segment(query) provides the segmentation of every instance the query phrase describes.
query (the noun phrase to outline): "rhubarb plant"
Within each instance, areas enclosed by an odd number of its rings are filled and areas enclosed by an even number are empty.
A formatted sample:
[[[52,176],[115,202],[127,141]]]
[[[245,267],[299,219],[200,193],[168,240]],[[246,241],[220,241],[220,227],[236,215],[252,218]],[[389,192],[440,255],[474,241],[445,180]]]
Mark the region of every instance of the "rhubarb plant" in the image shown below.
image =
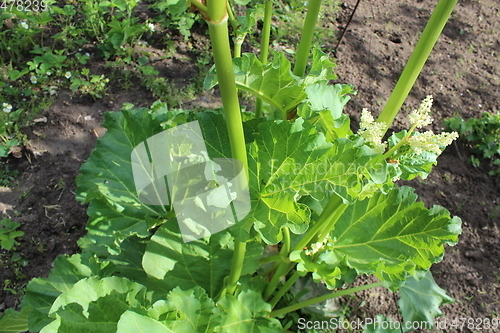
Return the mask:
[[[368,110],[363,110],[360,131],[353,132],[343,108],[355,92],[351,85],[330,85],[335,65],[323,52],[311,49],[312,32],[321,6],[321,0],[310,0],[302,38],[293,61],[281,52],[268,52],[272,1],[265,1],[263,32],[260,56],[241,52],[237,42],[231,50],[229,26],[242,27],[241,22],[255,22],[257,16],[251,7],[244,17],[236,18],[230,2],[223,0],[193,1],[189,4],[201,12],[208,24],[215,66],[205,81],[207,89],[218,85],[223,103],[222,110],[191,111],[170,109],[159,101],[148,108],[125,107],[118,113],[106,113],[104,124],[108,131],[98,142],[77,180],[77,198],[88,205],[87,235],[80,240],[81,253],[57,258],[49,277],[33,279],[27,287],[20,313],[9,309],[0,321],[4,332],[18,332],[28,329],[33,332],[270,332],[297,331],[297,318],[306,315],[294,313],[312,304],[375,287],[384,287],[401,294],[399,305],[404,321],[425,320],[432,326],[434,317],[441,314],[439,306],[451,300],[432,278],[430,267],[443,258],[445,245],[455,245],[461,230],[461,221],[439,206],[425,207],[411,188],[397,185],[396,180],[428,176],[440,153],[457,135],[448,133],[438,135],[421,130],[430,123],[431,96],[409,116],[411,128],[383,138],[400,106],[391,100],[376,122]],[[408,67],[412,75],[396,88],[398,99],[407,95],[428,54],[425,50],[435,42],[456,1],[441,0],[428,24],[434,34],[424,32]],[[325,286],[332,291],[301,302],[292,287],[302,276]],[[238,91],[245,91],[257,97],[255,112],[241,112]],[[378,282],[352,287],[352,283],[361,275],[373,275]],[[222,173],[225,161],[233,161],[234,178]],[[215,216],[217,230],[204,223]],[[179,201],[190,203],[189,209],[180,211]],[[136,172],[143,172],[148,177],[138,182]],[[233,29],[236,38],[245,38],[240,29]],[[186,240],[186,230],[200,236]],[[248,193],[247,201],[242,200],[241,193]],[[416,302],[424,294],[426,302]],[[206,215],[191,215],[202,210]]]

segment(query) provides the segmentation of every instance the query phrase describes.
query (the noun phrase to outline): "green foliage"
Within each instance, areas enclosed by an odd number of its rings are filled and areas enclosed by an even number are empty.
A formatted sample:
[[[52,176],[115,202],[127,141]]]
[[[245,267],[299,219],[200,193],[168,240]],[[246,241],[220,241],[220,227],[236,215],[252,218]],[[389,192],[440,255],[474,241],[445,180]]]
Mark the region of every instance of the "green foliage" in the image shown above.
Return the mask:
[[[392,190],[385,195],[379,192],[369,198],[357,201],[346,209],[330,233],[328,242],[311,257],[308,250],[293,253],[294,261],[300,262],[299,269],[303,272],[312,271],[317,280],[325,281],[331,287],[335,286],[335,279],[341,278],[340,269],[348,263],[348,267],[355,269],[358,274],[376,275],[380,280],[390,283],[391,287],[398,286],[407,279],[407,275],[428,270],[432,264],[441,260],[441,256],[444,251],[444,244],[454,245],[458,240],[458,235],[461,231],[460,226],[460,220],[456,218],[451,219],[448,212],[441,207],[437,206],[428,211],[421,202],[415,202],[417,197],[409,186]],[[316,267],[315,262],[321,264]]]
[[[206,82],[207,89],[219,85],[224,105],[222,110],[185,111],[168,109],[166,104],[157,101],[149,109],[125,105],[121,112],[106,112],[104,126],[107,130],[84,165],[77,180],[77,199],[88,206],[87,235],[80,240],[81,253],[57,258],[48,277],[33,279],[27,286],[20,313],[8,310],[0,322],[10,329],[50,332],[281,332],[292,324],[286,314],[317,302],[382,285],[401,293],[400,307],[405,320],[421,319],[431,323],[439,313],[438,305],[450,300],[425,272],[443,257],[445,244],[454,245],[460,232],[460,220],[441,207],[425,208],[410,188],[394,185],[396,177],[407,179],[427,175],[443,147],[433,146],[433,154],[426,154],[424,148],[413,149],[405,132],[395,133],[389,140],[389,152],[374,148],[368,137],[350,130],[349,118],[342,110],[354,91],[350,85],[330,85],[334,63],[321,51],[315,50],[306,75],[293,75],[292,63],[283,52],[275,52],[269,62],[249,53],[231,60],[225,19],[227,2],[217,0],[204,3],[193,2],[208,20],[217,66],[210,72]],[[156,134],[194,121],[199,125],[208,159],[239,157],[247,174],[250,211],[232,226],[210,236],[185,243],[173,204],[151,204],[140,199],[134,178],[133,151]],[[67,21],[80,8],[85,22],[61,32],[58,41],[74,37],[79,30],[96,41],[104,58],[123,57],[123,64],[135,63],[142,78],[153,86],[159,84],[156,70],[144,55],[134,58],[130,47],[149,28],[133,15],[138,0],[113,0],[109,1],[81,1],[54,11],[58,20]],[[98,99],[105,91],[106,79],[87,70],[71,71],[66,50],[36,47],[35,55],[22,70],[12,68],[4,74],[13,80],[29,80],[33,84],[51,82],[50,75],[65,76],[72,89],[95,94]],[[375,275],[381,282],[338,291],[287,306],[294,298],[289,291],[298,278],[310,273],[315,281],[336,289],[351,283],[358,274]],[[153,8],[170,12],[172,19],[165,24],[185,25],[185,37],[195,14],[184,15],[188,1],[155,2]],[[240,114],[237,89],[246,91],[265,103],[264,118],[248,112]],[[145,148],[141,166],[156,173],[152,152]],[[191,152],[191,145],[183,142],[177,155],[163,157],[186,159],[185,150]],[[249,34],[250,24],[238,32],[236,18],[229,14],[239,39]],[[84,65],[89,57],[77,52],[72,62]],[[264,250],[277,243],[280,254],[269,256]],[[259,16],[248,10],[246,22],[256,22]],[[154,185],[147,192],[161,197],[162,190]],[[306,60],[310,50],[305,49],[296,57]],[[414,301],[424,297],[423,306],[410,306]],[[13,92],[11,86],[3,85],[2,89]],[[201,223],[206,217],[193,217]],[[397,166],[392,159],[399,157]],[[218,186],[208,183],[212,190]]]
[[[89,38],[96,39],[99,43],[99,49],[106,59],[118,55],[127,55],[126,46],[130,46],[137,42],[148,29],[146,25],[138,23],[138,18],[132,15],[139,2],[138,0],[122,0],[100,1],[89,0],[91,1],[80,1],[85,18],[82,22],[83,30]]]
[[[270,105],[270,112],[272,115],[274,111],[283,116],[295,109],[308,95],[305,88],[317,82],[323,82],[337,77],[332,72],[332,68],[335,66],[322,51],[316,50],[313,57],[313,61],[310,75],[302,78],[296,76],[291,73],[291,63],[283,53],[276,52],[272,61],[267,64],[263,64],[254,54],[245,53],[239,58],[234,59],[235,73],[236,84],[238,88],[244,90],[261,99]],[[218,83],[214,67],[205,80],[205,89],[210,89]],[[335,98],[335,94],[329,94],[328,97]],[[316,96],[317,99],[322,97]]]
[[[79,91],[85,94],[89,94],[95,100],[101,98],[106,94],[107,86],[109,79],[102,75],[91,75],[89,69],[83,68],[78,77],[74,76],[69,71],[67,76],[69,76],[71,80],[71,84],[70,87],[72,91]]]
[[[472,154],[470,158],[471,163],[477,168],[480,164],[479,158],[489,159],[492,165],[500,165],[500,113],[496,114],[485,112],[478,118],[469,118],[467,121],[460,117],[455,117],[445,120],[444,123],[446,130],[457,131],[460,135],[461,139],[466,141],[470,146],[470,150]],[[491,175],[500,174],[500,167],[499,167],[490,172]]]
[[[274,44],[295,45],[298,41],[297,37],[301,35],[304,14],[307,10],[307,3],[299,0],[281,0],[276,2],[275,14],[278,18],[277,23],[273,24],[273,30]],[[334,22],[340,7],[340,1],[334,0],[323,1],[319,21],[315,33],[314,44],[331,48],[334,46],[337,37],[336,32],[337,30],[328,25],[328,21]],[[329,20],[324,19],[329,17]]]
[[[444,304],[453,302],[453,299],[447,295],[445,291],[436,284],[430,272],[427,272],[424,276],[418,279],[412,277],[407,279],[400,292],[401,297],[397,304],[399,304],[404,321],[409,323],[418,322],[424,322],[428,323],[428,329],[432,329],[434,325],[434,317],[442,315],[442,313],[439,307]]]
[[[409,188],[393,189],[387,195],[379,191],[387,188],[391,175],[381,168],[374,171],[375,164],[385,164],[383,157],[347,138],[334,139],[330,142],[308,122],[299,118],[293,123],[270,120],[249,120],[245,122],[248,143],[252,212],[248,218],[228,230],[197,241],[184,244],[176,222],[169,212],[169,207],[144,205],[139,201],[135,192],[130,161],[131,151],[138,143],[163,130],[195,119],[199,121],[211,158],[228,156],[229,149],[225,132],[217,130],[225,126],[222,116],[214,112],[194,113],[168,110],[164,105],[157,103],[150,109],[125,109],[120,113],[107,113],[104,125],[108,128],[106,135],[98,141],[96,149],[83,167],[78,183],[79,198],[90,203],[88,233],[80,242],[84,253],[70,257],[64,256],[56,260],[54,268],[48,279],[34,279],[28,286],[22,307],[32,306],[35,310],[29,313],[29,329],[47,331],[94,330],[115,332],[120,327],[143,325],[159,331],[177,331],[180,327],[199,332],[235,332],[239,331],[278,332],[281,328],[278,320],[267,317],[272,308],[262,295],[267,281],[248,277],[258,269],[265,241],[275,243],[281,240],[281,229],[286,226],[299,235],[307,232],[311,219],[311,207],[322,206],[330,193],[337,193],[352,203],[337,222],[326,243],[314,254],[298,251],[290,258],[299,262],[298,270],[315,273],[315,279],[325,281],[333,287],[337,280],[352,269],[358,274],[374,274],[396,287],[404,282],[406,272],[427,270],[432,263],[441,260],[444,243],[453,244],[459,232],[459,220],[451,218],[443,208],[426,209]],[[230,271],[235,239],[248,239],[241,287],[235,295],[225,294],[223,281]],[[353,165],[352,171],[338,172],[343,165]],[[289,218],[302,213],[304,224]],[[108,309],[106,318],[102,317],[103,309]]]
[[[10,251],[17,243],[16,238],[24,235],[23,231],[16,230],[20,225],[20,223],[11,220],[7,218],[0,221],[0,247],[5,250]]]
[[[32,310],[32,306],[26,306],[19,312],[14,310],[10,308],[5,311],[3,315],[0,319],[0,328],[2,333],[12,333],[23,332],[28,330],[28,317]]]
[[[194,23],[200,19],[200,16],[194,13],[185,13],[189,5],[188,1],[184,0],[161,0],[155,2],[149,6],[158,13],[158,15],[155,21],[161,24],[165,28],[178,30],[185,40],[188,40],[191,35],[191,31],[190,30]]]
[[[10,185],[15,179],[18,174],[18,170],[11,170],[8,165],[1,162],[0,163],[0,186],[6,187]],[[9,148],[11,147],[5,146],[0,146],[0,157],[6,157],[9,152]],[[10,145],[13,142],[9,142]],[[3,152],[2,149],[6,149]]]

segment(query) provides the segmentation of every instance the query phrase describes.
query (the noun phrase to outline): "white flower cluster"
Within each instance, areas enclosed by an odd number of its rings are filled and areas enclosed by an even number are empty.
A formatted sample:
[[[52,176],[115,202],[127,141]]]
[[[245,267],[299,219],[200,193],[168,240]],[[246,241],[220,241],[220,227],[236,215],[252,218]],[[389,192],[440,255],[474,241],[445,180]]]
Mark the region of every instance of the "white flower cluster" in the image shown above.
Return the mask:
[[[441,154],[441,147],[445,147],[451,144],[454,140],[458,138],[458,132],[435,134],[431,131],[427,131],[422,133],[414,133],[408,140],[408,142],[413,151],[418,155],[423,153],[423,151],[437,154]]]
[[[422,102],[417,110],[414,110],[408,117],[409,120],[412,126],[416,128],[422,128],[432,123],[433,119],[430,116],[431,109],[433,98],[431,95],[428,95]]]
[[[4,103],[6,102],[2,103],[2,111],[8,113],[10,113],[12,109],[12,105],[11,105],[8,103]]]
[[[431,130],[421,133],[414,131],[432,123],[433,120],[430,115],[433,98],[430,94],[422,102],[418,109],[413,111],[408,117],[411,124],[411,128],[403,139],[397,144],[384,154],[389,158],[395,153],[399,157],[398,149],[405,145],[410,146],[412,153],[419,155],[425,152],[440,154],[443,148],[451,144],[454,140],[458,138],[458,133],[454,132],[448,133],[434,134]],[[384,153],[387,145],[382,139],[386,129],[384,123],[376,122],[367,109],[363,109],[361,116],[359,135],[364,138],[365,142],[378,153]]]
[[[382,142],[382,139],[385,132],[385,124],[380,122],[376,122],[370,112],[366,108],[362,110],[361,117],[359,135],[364,138],[367,143],[378,153],[383,153],[386,147],[386,143]]]
[[[304,252],[305,254],[309,256],[313,255],[317,253],[322,249],[324,248],[324,246],[328,244],[331,239],[330,237],[326,237],[323,241],[324,242],[319,242],[313,243],[310,245],[310,249],[306,249]]]

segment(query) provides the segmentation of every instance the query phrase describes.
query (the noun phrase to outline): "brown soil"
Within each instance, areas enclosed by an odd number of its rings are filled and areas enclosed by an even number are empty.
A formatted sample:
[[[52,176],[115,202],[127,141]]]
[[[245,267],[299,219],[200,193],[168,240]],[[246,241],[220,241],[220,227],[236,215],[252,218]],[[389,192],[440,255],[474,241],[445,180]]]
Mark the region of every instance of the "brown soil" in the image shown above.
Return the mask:
[[[12,186],[0,189],[0,215],[20,222],[24,234],[17,249],[28,264],[23,267],[22,260],[15,265],[5,266],[11,254],[0,251],[1,271],[0,310],[18,305],[20,295],[9,291],[3,287],[19,290],[32,278],[47,275],[56,256],[78,252],[76,242],[85,232],[86,208],[75,201],[75,178],[103,130],[100,126],[104,111],[118,110],[124,101],[140,106],[149,106],[154,100],[150,93],[136,85],[126,91],[115,85],[108,96],[97,102],[62,92],[51,107],[44,112],[47,122],[37,123],[25,131],[31,141],[20,159],[8,158],[8,166],[20,173]],[[463,232],[459,244],[448,250],[443,261],[431,268],[437,283],[455,299],[455,303],[445,305],[442,309],[444,315],[439,321],[466,318],[499,318],[500,312],[500,211],[498,178],[487,176],[488,167],[474,168],[467,163],[467,147],[460,143],[450,147],[440,158],[438,165],[426,180],[405,182],[414,187],[427,205],[440,204],[463,219]],[[500,111],[500,66],[498,60],[500,49],[500,8],[498,0],[464,0],[459,3],[404,108],[407,115],[427,94],[433,94],[435,102],[435,131],[440,130],[441,119],[456,115],[466,118],[477,116],[483,111]],[[362,1],[337,53],[339,82],[353,84],[359,92],[348,105],[348,111],[356,124],[361,108],[366,107],[375,113],[382,107],[408,58],[436,2],[431,0],[403,1]],[[373,317],[378,313],[399,320],[393,296],[380,288],[362,293],[347,301],[353,317]],[[162,76],[185,82],[196,75],[196,66],[173,60],[161,62],[166,66],[161,72]],[[344,27],[356,1],[345,1],[334,25]],[[200,105],[213,101],[213,96],[206,94],[196,100],[187,102],[183,107]],[[449,324],[443,332],[474,332],[468,328],[453,328]],[[402,117],[396,121],[395,128],[407,128],[407,121]],[[333,50],[335,44],[325,41],[324,50]]]

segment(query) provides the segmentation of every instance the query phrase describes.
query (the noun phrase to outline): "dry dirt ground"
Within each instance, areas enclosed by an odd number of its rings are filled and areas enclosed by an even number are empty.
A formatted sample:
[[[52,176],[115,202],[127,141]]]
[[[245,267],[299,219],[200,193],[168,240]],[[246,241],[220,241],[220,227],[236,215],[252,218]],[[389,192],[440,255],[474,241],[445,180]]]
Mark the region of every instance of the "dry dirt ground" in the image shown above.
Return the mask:
[[[18,249],[26,264],[4,265],[9,254],[0,253],[0,309],[18,305],[20,295],[8,290],[18,290],[32,278],[47,275],[56,256],[78,252],[76,240],[85,234],[86,208],[75,201],[75,181],[81,164],[86,160],[102,130],[100,126],[105,111],[117,111],[125,101],[140,106],[148,106],[154,101],[151,94],[135,85],[126,92],[118,85],[110,87],[109,96],[97,101],[61,92],[54,104],[44,112],[47,122],[38,123],[25,130],[31,142],[20,159],[8,158],[9,168],[20,172],[11,187],[0,189],[0,214],[19,222],[25,234]],[[450,323],[442,332],[494,332],[472,327],[454,328],[451,321],[462,318],[474,318],[477,325],[485,318],[499,318],[500,314],[500,190],[499,179],[487,175],[488,167],[474,168],[467,163],[468,153],[466,145],[459,142],[446,150],[428,179],[409,182],[428,206],[440,204],[463,219],[463,233],[457,246],[448,249],[442,262],[433,266],[432,271],[437,282],[456,302],[442,306],[443,316],[438,320]],[[456,115],[466,118],[477,116],[484,111],[500,111],[500,62],[500,0],[461,0],[453,14],[404,108],[406,115],[428,94],[433,94],[435,102],[435,131],[440,131],[442,119]],[[324,41],[323,49],[338,59],[338,82],[353,84],[359,92],[346,107],[355,125],[359,119],[360,110],[365,107],[377,114],[394,86],[437,0],[362,1],[337,52],[333,55],[334,41]],[[352,317],[371,317],[379,313],[399,321],[393,296],[381,289],[375,289],[345,300]],[[156,66],[164,66],[160,75],[185,82],[193,78],[197,70],[193,62],[172,59],[161,62]],[[331,21],[331,29],[340,29],[344,27],[356,1],[343,1],[339,16]],[[196,105],[215,98],[206,92],[203,97],[183,105]],[[395,125],[396,129],[409,127],[405,117],[399,117]],[[94,55],[95,70],[106,74],[106,69],[98,64],[103,61]]]

